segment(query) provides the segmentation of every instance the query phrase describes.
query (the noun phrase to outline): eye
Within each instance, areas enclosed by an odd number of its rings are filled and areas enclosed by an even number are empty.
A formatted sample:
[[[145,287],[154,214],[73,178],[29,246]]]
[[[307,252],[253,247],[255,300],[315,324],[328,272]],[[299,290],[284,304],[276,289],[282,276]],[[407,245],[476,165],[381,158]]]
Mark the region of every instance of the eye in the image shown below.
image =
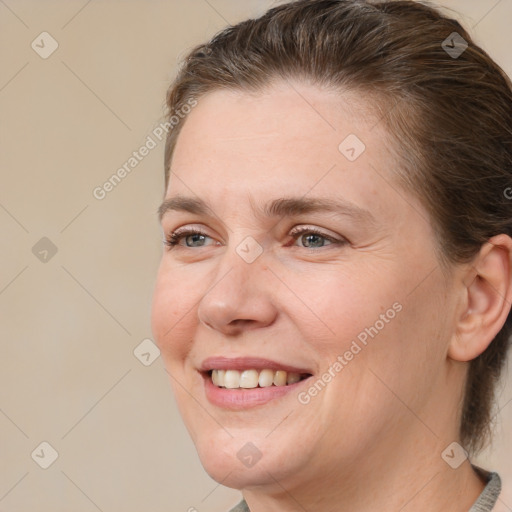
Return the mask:
[[[198,247],[202,247],[206,245],[206,239],[212,238],[205,233],[201,230],[197,228],[187,228],[185,229],[180,229],[176,230],[168,235],[164,241],[165,245],[166,245],[170,248],[177,246],[181,246],[191,248]],[[185,245],[179,243],[185,238]]]
[[[295,229],[290,232],[290,235],[296,240],[300,240],[305,244],[301,247],[310,248],[316,248],[323,247],[327,245],[343,245],[347,243],[347,241],[343,239],[338,239],[327,234],[315,228],[303,226]],[[324,244],[326,240],[329,244]]]
[[[300,240],[304,243],[298,247],[311,248],[319,248],[331,245],[344,245],[348,241],[344,239],[338,239],[316,228],[306,226],[293,229],[290,234],[295,241]],[[214,240],[199,228],[185,228],[175,230],[168,235],[164,241],[165,245],[171,248],[178,246],[188,248],[195,248],[204,247],[213,244],[207,244],[207,239]],[[186,242],[183,245],[182,241]]]

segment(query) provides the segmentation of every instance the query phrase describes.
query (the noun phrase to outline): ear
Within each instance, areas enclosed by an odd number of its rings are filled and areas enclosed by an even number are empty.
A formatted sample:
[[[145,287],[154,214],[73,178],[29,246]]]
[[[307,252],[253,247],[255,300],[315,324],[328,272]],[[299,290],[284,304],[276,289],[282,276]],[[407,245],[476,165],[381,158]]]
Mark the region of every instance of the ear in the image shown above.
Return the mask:
[[[500,234],[490,239],[482,247],[479,253],[468,267],[463,277],[464,283],[464,299],[457,315],[456,331],[449,345],[448,356],[456,361],[470,361],[483,353],[503,326],[511,309],[512,301],[512,238],[504,234]]]

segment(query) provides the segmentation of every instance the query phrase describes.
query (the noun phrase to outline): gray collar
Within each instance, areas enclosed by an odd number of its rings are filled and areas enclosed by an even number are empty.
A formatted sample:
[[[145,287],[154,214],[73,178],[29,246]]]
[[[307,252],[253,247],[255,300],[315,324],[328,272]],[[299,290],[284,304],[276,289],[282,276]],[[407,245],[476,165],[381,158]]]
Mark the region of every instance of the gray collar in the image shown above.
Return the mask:
[[[473,469],[485,480],[487,480],[487,484],[477,500],[468,512],[491,512],[501,492],[502,485],[499,473],[486,471],[476,466],[472,465]]]

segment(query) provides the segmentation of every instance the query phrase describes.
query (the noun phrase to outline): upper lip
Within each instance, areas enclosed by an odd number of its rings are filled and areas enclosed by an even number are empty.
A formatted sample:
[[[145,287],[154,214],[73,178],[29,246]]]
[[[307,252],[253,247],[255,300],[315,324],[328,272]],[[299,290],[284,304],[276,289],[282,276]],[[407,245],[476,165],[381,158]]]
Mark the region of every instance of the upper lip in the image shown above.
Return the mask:
[[[279,370],[303,374],[312,374],[311,370],[307,368],[303,368],[267,359],[256,357],[228,357],[216,356],[206,358],[201,364],[199,368],[200,371],[207,372],[214,369],[229,369],[243,371],[241,370],[254,369],[259,370],[266,369]]]

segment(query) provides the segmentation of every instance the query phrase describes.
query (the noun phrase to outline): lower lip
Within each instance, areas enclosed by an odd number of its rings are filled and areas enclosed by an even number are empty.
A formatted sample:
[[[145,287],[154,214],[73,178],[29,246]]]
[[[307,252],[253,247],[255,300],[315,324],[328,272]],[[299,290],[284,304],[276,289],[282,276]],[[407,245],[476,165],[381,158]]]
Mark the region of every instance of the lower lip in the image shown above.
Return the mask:
[[[284,386],[277,386],[261,387],[250,389],[228,389],[215,386],[208,374],[202,376],[205,382],[205,391],[206,397],[212,404],[226,409],[235,410],[240,410],[254,407],[265,404],[273,400],[297,391],[310,377],[296,383]]]

